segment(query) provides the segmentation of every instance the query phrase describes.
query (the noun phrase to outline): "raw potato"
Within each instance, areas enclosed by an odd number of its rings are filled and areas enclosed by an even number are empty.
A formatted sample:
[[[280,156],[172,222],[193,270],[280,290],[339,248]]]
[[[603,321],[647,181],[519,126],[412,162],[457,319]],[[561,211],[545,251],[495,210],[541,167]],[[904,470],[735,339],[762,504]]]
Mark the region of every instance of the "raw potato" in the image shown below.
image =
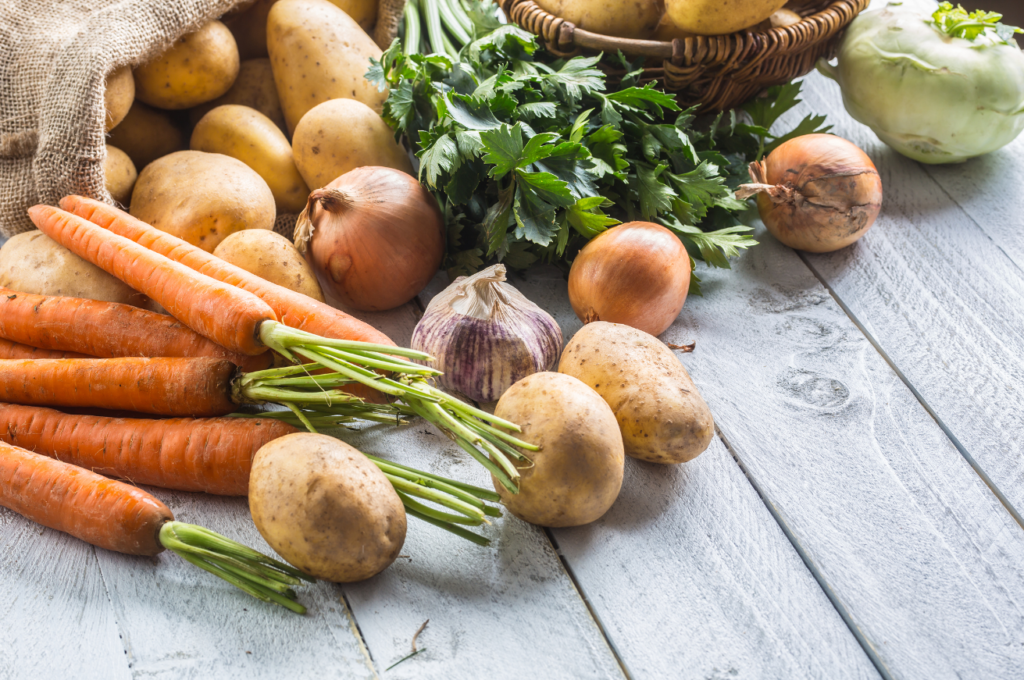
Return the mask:
[[[258,111],[267,117],[284,132],[286,127],[271,69],[269,58],[245,60],[241,62],[239,74],[231,88],[221,97],[191,109],[189,113],[190,122],[193,126],[208,112],[219,106],[230,104],[235,104],[249,107]]]
[[[0,285],[11,290],[28,293],[82,298],[148,307],[150,300],[112,276],[66,249],[39,231],[35,230],[13,236],[0,249]]]
[[[195,32],[178,39],[171,48],[135,69],[136,96],[145,103],[159,108],[175,110],[188,108],[215,99],[229,90],[238,74],[240,60],[235,40],[226,26],[218,21],[212,21]]]
[[[173,123],[167,114],[148,107],[137,100],[120,124],[111,131],[108,139],[109,143],[125,152],[138,170],[144,169],[147,165],[156,159],[184,148],[185,140],[183,133]]]
[[[767,19],[777,10],[783,7],[788,0],[665,0],[665,13],[680,30],[700,35],[715,35],[726,34],[752,27]]]
[[[104,161],[104,172],[106,188],[116,202],[122,205],[127,205],[130,199],[133,188],[138,176],[135,166],[126,153],[119,149],[110,145],[106,145],[106,157]]]
[[[289,132],[293,132],[303,116],[316,105],[335,98],[351,98],[362,102],[379,114],[388,95],[388,90],[381,92],[364,77],[371,57],[379,60],[383,52],[352,18],[326,0],[279,0],[270,11],[267,27],[267,41],[274,76]]]
[[[224,17],[224,24],[228,27],[236,41],[240,59],[245,60],[268,57],[267,44],[267,18],[271,8],[278,0],[257,0],[250,8],[242,12]]]
[[[307,433],[295,433],[271,441],[258,450],[253,461],[250,478],[249,503],[253,521],[268,544],[286,560],[309,575],[329,581],[345,583],[364,580],[380,572],[394,561],[403,546],[406,533],[406,514],[401,500],[383,473],[364,455],[346,443],[329,436]]]
[[[118,125],[124,118],[130,109],[135,97],[135,83],[130,67],[124,66],[111,72],[106,78],[104,96],[106,123],[106,131],[108,132]]]
[[[276,217],[273,193],[258,174],[239,160],[224,155],[192,151],[180,151],[154,161],[141,172],[132,195],[130,213],[137,218],[211,253],[229,234],[245,229],[272,229]]]
[[[597,392],[573,377],[551,372],[544,372],[531,375],[519,381],[506,391],[496,405],[495,415],[519,424],[523,431],[516,437],[541,447],[538,452],[526,452],[533,464],[517,464],[521,477],[519,494],[511,494],[492,476],[494,487],[511,513],[530,523],[551,527],[576,526],[596,521],[612,506],[620,491],[624,473],[624,455],[622,438],[613,413]]]
[[[653,40],[670,42],[675,39],[682,39],[693,36],[694,34],[683,31],[674,24],[669,16],[666,14],[662,16],[652,37]]]
[[[358,23],[363,30],[369,35],[376,22],[379,4],[377,0],[328,0],[333,4],[342,10]]]
[[[325,301],[323,294],[311,267],[289,240],[276,232],[250,229],[237,232],[227,237],[214,251],[214,255],[259,277],[315,299],[321,302]]]
[[[310,188],[320,188],[353,169],[364,166],[383,166],[413,174],[412,165],[405,150],[394,138],[394,133],[379,115],[364,104],[352,99],[335,99],[316,106],[302,118],[293,135],[293,146],[296,166]]]
[[[642,39],[651,38],[663,11],[660,0],[537,0],[537,4],[546,11],[573,23],[579,28],[604,35]]]
[[[707,448],[714,436],[714,422],[709,409],[683,366],[669,348],[655,337],[626,325],[595,321],[586,325],[576,334],[563,351],[558,371],[579,379],[596,390],[612,408],[621,429],[626,454],[638,459],[656,463],[679,463],[691,460]]]
[[[305,207],[309,190],[295,166],[292,149],[283,133],[269,118],[249,107],[237,105],[225,105],[213,109],[200,120],[193,132],[190,146],[192,150],[223,154],[240,160],[260,175],[269,187],[273,195],[278,213],[299,213]]]

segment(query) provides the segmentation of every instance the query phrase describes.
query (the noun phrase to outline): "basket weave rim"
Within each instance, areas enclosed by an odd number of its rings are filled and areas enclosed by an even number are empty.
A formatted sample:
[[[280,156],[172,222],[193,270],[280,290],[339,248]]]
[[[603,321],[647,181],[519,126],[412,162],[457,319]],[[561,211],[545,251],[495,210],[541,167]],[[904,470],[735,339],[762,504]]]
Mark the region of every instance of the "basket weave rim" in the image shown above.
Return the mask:
[[[666,41],[621,38],[597,33],[578,28],[574,23],[547,12],[532,0],[501,0],[502,8],[511,19],[513,9],[521,7],[549,29],[544,32],[557,35],[556,44],[559,50],[574,46],[600,51],[620,50],[629,55],[677,60],[681,54],[693,54],[699,50],[699,45],[718,40],[734,40],[767,44],[787,44],[792,48],[806,46],[829,38],[832,31],[826,30],[836,22],[830,21],[831,15],[842,13],[844,9],[856,16],[870,4],[870,0],[833,0],[817,11],[803,17],[801,21],[791,26],[756,30],[745,29],[733,33],[716,35],[700,35]],[[809,36],[797,27],[805,27],[808,23],[813,24],[817,34]]]

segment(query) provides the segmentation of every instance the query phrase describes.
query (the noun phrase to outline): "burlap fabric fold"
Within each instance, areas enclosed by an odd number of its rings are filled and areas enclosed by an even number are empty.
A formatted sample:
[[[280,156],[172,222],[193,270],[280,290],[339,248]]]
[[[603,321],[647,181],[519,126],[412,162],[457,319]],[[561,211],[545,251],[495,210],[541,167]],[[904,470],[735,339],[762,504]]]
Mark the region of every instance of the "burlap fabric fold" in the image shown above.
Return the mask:
[[[105,155],[104,82],[108,73],[125,64],[135,65],[170,46],[176,39],[224,13],[240,0],[0,0],[0,233],[7,237],[33,228],[25,209],[37,203],[54,204],[71,192],[113,202],[104,186],[103,161]]]

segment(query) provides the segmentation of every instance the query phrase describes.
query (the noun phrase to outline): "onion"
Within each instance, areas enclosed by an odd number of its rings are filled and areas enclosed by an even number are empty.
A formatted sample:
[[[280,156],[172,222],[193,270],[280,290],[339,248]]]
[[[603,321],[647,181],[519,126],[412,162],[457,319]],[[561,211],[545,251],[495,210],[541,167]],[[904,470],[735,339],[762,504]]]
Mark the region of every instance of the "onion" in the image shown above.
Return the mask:
[[[665,227],[647,222],[630,222],[609,229],[591,240],[574,259],[569,276],[569,298],[576,315],[585,323],[600,321],[625,324],[653,335],[659,335],[667,329],[680,313],[686,298],[690,281],[690,258],[680,239]]]
[[[301,253],[307,252],[321,285],[348,306],[359,310],[372,311],[392,309],[409,301],[423,289],[440,267],[444,250],[443,218],[434,198],[415,178],[401,171],[383,167],[365,166],[347,172],[326,186],[312,192],[296,226],[295,243]]]
[[[880,210],[882,198],[881,180],[870,158],[857,146],[842,138],[825,134],[811,134],[795,138],[780,145],[764,160],[751,163],[749,167],[752,184],[741,185],[735,195],[741,200],[756,194],[760,216],[769,231],[782,243],[796,249],[812,252],[832,252],[857,241],[873,224]]]
[[[513,384],[526,376],[551,369],[559,357],[563,339],[561,331],[554,318],[505,282],[505,265],[497,264],[470,277],[460,277],[430,302],[413,332],[411,348],[430,354],[435,360],[429,365],[444,372],[436,379],[442,386],[460,392],[474,400],[483,402],[496,401]]]

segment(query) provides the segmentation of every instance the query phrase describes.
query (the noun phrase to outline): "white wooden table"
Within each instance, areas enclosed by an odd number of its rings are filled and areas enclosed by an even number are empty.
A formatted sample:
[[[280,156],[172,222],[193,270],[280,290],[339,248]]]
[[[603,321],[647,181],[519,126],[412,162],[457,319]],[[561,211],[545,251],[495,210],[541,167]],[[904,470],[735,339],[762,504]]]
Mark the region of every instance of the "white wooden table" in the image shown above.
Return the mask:
[[[836,85],[812,74],[800,112],[827,112],[836,132],[868,151],[883,176],[884,210],[873,229],[856,245],[831,255],[797,254],[766,235],[727,272],[701,269],[705,298],[692,297],[663,340],[698,343],[695,353],[680,356],[714,412],[719,436],[695,462],[671,468],[627,460],[623,492],[609,514],[591,526],[545,531],[506,515],[486,530],[493,546],[480,548],[412,519],[402,558],[376,579],[345,587],[325,583],[303,591],[305,618],[259,602],[168,554],[147,560],[108,553],[0,510],[0,679],[49,678],[661,678],[732,680],[759,678],[1024,678],[1024,169],[1024,138],[989,156],[956,166],[924,167],[893,152],[845,114]],[[403,429],[372,427],[349,439],[362,450],[487,486],[484,470],[420,422]],[[153,490],[182,520],[199,523],[269,551],[250,521],[245,501]],[[558,318],[567,339],[581,326],[567,302],[565,281],[556,271],[540,269],[512,282]],[[445,283],[440,276],[415,304],[367,319],[406,345],[421,308]],[[389,671],[387,667],[410,652],[411,636],[429,618],[417,644],[426,650]]]

